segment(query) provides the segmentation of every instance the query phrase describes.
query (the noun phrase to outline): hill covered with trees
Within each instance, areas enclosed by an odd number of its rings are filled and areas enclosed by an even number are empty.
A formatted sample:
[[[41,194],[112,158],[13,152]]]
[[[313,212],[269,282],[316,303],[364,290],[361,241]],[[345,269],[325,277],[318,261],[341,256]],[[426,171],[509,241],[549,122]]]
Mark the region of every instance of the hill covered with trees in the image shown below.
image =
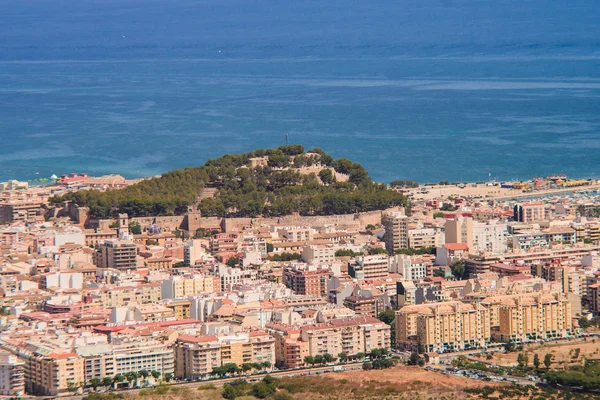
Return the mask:
[[[346,159],[334,159],[318,147],[308,152],[300,145],[289,145],[274,149],[260,150],[242,154],[227,155],[207,161],[204,166],[174,170],[157,177],[145,180],[123,189],[104,191],[84,190],[50,198],[51,205],[70,200],[81,206],[89,207],[91,215],[97,218],[111,218],[122,212],[134,216],[183,215],[191,205],[197,205],[203,216],[236,217],[281,216],[296,213],[303,215],[326,215],[351,213],[385,209],[393,206],[408,205],[406,198],[402,194],[388,189],[385,185],[372,182],[367,172],[361,165]],[[196,202],[202,188],[216,188],[215,196]],[[335,176],[344,176],[343,180],[337,181]]]

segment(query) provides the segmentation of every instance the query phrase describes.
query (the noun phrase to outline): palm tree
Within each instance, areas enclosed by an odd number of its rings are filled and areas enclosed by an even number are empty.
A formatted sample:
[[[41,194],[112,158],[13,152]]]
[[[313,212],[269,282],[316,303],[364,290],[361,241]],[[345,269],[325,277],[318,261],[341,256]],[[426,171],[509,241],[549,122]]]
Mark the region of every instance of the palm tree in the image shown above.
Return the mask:
[[[145,383],[147,377],[150,376],[150,372],[144,369],[139,371],[139,375]]]
[[[99,386],[102,386],[102,380],[98,378],[91,378],[88,385],[92,387],[95,392]]]
[[[243,372],[247,372],[253,369],[253,364],[251,363],[243,363],[241,366]]]
[[[108,388],[112,386],[113,382],[113,378],[108,376],[107,376],[102,379],[102,386],[106,388]]]
[[[264,369],[267,369],[271,367],[272,366],[271,362],[267,361],[263,361],[261,364]]]
[[[76,393],[79,389],[80,384],[69,381],[68,384],[67,390],[72,393]]]
[[[125,381],[125,376],[121,374],[118,374],[113,377],[113,383],[117,386],[124,381]]]
[[[137,382],[138,377],[139,379],[139,375],[138,373],[134,371],[130,371],[125,374],[125,377],[129,383],[130,387],[132,386],[132,383]]]
[[[256,362],[252,363],[253,370],[254,369],[258,371],[262,370],[263,368],[262,363],[260,362]]]
[[[154,370],[150,372],[151,376],[157,381],[160,379],[161,373],[161,372]]]

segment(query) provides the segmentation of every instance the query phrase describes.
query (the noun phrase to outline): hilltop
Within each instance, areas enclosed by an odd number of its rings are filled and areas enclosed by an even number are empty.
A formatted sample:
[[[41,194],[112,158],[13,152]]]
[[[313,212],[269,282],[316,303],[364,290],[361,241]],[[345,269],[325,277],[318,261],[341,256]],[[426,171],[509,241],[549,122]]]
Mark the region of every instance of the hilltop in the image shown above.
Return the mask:
[[[50,204],[57,204],[64,201],[72,201],[81,206],[89,207],[91,216],[98,218],[111,218],[122,212],[134,216],[183,215],[190,207],[199,209],[203,216],[234,217],[282,216],[297,213],[301,215],[329,215],[381,210],[395,206],[408,206],[405,196],[371,180],[366,170],[359,164],[346,159],[334,159],[318,147],[306,152],[302,145],[289,145],[273,149],[260,149],[249,153],[227,155],[209,160],[202,166],[174,170],[157,177],[144,180],[127,188],[107,191],[84,190],[50,198]]]

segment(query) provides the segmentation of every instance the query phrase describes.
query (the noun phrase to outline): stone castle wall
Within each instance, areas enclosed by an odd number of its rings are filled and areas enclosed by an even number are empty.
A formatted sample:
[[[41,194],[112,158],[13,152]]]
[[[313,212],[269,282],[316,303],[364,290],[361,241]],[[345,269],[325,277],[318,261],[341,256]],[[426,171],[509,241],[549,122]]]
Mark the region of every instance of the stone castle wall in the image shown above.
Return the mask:
[[[256,228],[260,227],[276,225],[298,225],[314,227],[321,227],[325,225],[332,225],[358,229],[363,228],[370,224],[377,225],[381,223],[382,217],[390,212],[397,211],[400,208],[392,208],[382,211],[375,211],[353,214],[349,214],[325,216],[301,216],[297,214],[280,217],[266,218],[234,218],[200,217],[200,227],[212,227],[221,226],[225,232],[236,232],[247,226]],[[139,222],[142,228],[147,228],[155,222],[162,229],[167,231],[182,230],[187,230],[188,223],[187,219],[188,215],[180,216],[138,217],[131,218],[129,222],[135,221]],[[99,220],[99,227],[108,229],[109,225],[117,221],[113,219]]]

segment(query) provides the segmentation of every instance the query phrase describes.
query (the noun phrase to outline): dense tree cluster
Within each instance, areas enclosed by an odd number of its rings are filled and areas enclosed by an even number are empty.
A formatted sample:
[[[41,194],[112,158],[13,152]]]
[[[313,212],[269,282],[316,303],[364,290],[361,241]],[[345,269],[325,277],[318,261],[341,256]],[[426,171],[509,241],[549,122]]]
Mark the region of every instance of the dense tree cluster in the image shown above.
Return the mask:
[[[600,390],[600,364],[596,361],[586,360],[583,366],[580,365],[571,367],[567,370],[549,370],[544,377],[549,384],[553,386],[561,385],[559,386],[577,387],[581,388],[585,391]]]
[[[365,254],[361,252],[354,252],[353,250],[347,249],[340,249],[335,252],[335,256],[337,257],[341,257],[350,256],[350,257],[361,256]]]
[[[435,248],[429,247],[422,247],[418,249],[408,248],[397,249],[394,253],[395,254],[414,255],[435,254],[436,252]]]
[[[344,214],[384,209],[395,206],[408,206],[407,200],[402,194],[387,189],[386,185],[373,183],[367,172],[361,165],[346,159],[334,159],[318,147],[306,153],[301,145],[290,145],[277,148],[225,156],[207,161],[204,166],[176,170],[122,189],[103,192],[93,190],[81,191],[51,198],[52,205],[69,200],[81,206],[89,207],[91,216],[99,218],[115,217],[120,211],[132,216],[183,215],[204,187],[213,187],[217,189],[215,198],[205,198],[198,204],[203,216],[232,217],[281,216],[296,213],[303,215],[321,215]],[[313,165],[333,168],[337,172],[348,175],[349,182],[336,182],[332,174],[321,171],[319,178],[314,174],[303,174],[292,168]],[[251,158],[268,156],[268,165],[252,165]]]
[[[391,187],[398,187],[415,188],[419,187],[419,183],[416,182],[411,180],[393,180],[389,183]]]

